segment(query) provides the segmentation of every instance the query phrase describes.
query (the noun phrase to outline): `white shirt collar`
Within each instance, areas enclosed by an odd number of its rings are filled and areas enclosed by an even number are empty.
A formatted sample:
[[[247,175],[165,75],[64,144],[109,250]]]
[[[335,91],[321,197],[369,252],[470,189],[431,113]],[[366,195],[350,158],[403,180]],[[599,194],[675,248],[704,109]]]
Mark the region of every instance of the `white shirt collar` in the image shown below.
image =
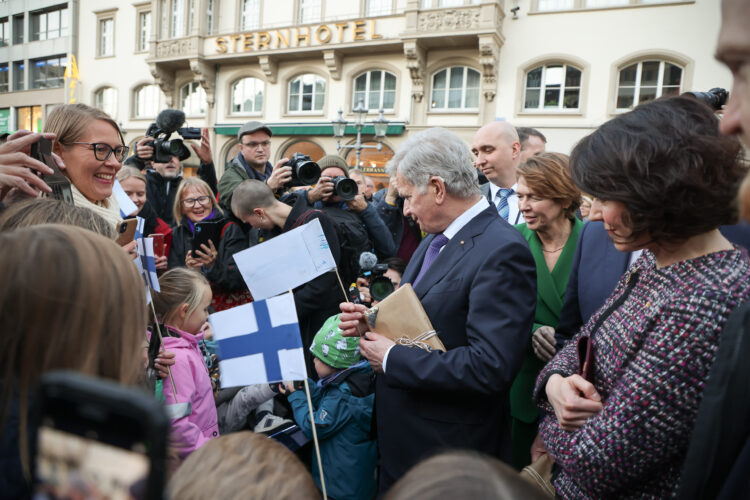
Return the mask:
[[[493,199],[494,201],[497,197],[498,192],[501,188],[493,183],[491,182],[490,181],[489,186],[492,201]],[[515,192],[517,188],[517,183],[510,188],[514,191],[513,192],[509,197],[515,196]]]
[[[464,226],[485,209],[490,206],[488,201],[483,195],[479,201],[451,222],[447,228],[442,233],[449,239],[456,235]]]

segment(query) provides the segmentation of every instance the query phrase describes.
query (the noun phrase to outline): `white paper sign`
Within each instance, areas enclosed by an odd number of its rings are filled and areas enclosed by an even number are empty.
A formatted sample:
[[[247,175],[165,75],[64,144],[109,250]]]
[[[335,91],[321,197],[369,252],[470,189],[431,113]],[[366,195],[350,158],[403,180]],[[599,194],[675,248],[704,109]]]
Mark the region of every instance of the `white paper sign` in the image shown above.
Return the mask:
[[[113,193],[119,205],[121,214],[123,218],[131,215],[137,212],[138,208],[133,201],[129,198],[120,184],[118,179],[115,179],[113,189]]]

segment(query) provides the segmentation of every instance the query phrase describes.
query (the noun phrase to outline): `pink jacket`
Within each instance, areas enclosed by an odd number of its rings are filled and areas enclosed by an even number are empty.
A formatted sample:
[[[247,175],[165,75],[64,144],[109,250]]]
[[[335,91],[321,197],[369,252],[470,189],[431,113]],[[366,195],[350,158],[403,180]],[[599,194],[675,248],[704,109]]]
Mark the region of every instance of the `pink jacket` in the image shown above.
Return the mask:
[[[219,436],[217,413],[209,375],[197,342],[203,338],[203,334],[193,335],[170,326],[171,331],[180,335],[180,337],[163,336],[165,350],[175,353],[175,364],[170,368],[177,391],[177,402],[175,399],[170,378],[166,377],[163,381],[163,391],[166,405],[189,402],[192,406],[192,414],[172,420],[172,433],[173,445],[181,459],[186,458],[190,453],[199,448],[209,440]]]

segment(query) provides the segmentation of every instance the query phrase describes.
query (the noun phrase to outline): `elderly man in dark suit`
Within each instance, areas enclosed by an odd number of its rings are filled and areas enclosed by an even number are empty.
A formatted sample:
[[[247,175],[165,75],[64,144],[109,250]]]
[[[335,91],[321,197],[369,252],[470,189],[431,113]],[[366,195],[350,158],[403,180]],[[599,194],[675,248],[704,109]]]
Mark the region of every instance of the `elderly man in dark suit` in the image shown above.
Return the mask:
[[[457,136],[442,129],[429,129],[413,136],[403,144],[389,164],[389,174],[396,176],[400,194],[404,199],[404,214],[412,217],[429,236],[420,244],[404,273],[402,283],[411,283],[447,352],[440,352],[399,345],[376,333],[368,332],[360,340],[360,350],[377,372],[375,408],[381,464],[380,491],[381,495],[412,466],[429,455],[447,448],[474,449],[508,461],[510,448],[508,391],[520,367],[532,324],[536,302],[536,281],[534,261],[526,242],[514,228],[498,216],[497,211],[480,193],[469,150]],[[345,334],[352,335],[365,307],[342,303],[341,327]]]

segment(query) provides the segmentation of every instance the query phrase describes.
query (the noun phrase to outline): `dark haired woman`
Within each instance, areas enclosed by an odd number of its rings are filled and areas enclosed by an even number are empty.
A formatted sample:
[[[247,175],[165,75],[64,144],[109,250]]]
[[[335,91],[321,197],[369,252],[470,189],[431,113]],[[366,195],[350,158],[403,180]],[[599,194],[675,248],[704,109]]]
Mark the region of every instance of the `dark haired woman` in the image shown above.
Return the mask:
[[[606,303],[540,373],[535,393],[543,413],[539,436],[558,467],[553,483],[561,498],[662,498],[674,496],[696,415],[724,326],[731,311],[750,297],[749,260],[746,252],[735,247],[718,232],[718,226],[736,220],[735,194],[744,174],[738,140],[720,135],[717,120],[709,109],[692,98],[680,97],[649,102],[608,122],[578,144],[571,155],[572,176],[580,188],[595,197],[591,212],[591,220],[601,220],[617,248],[622,251],[645,250],[629,272],[624,276]],[[588,335],[593,355],[593,373],[589,381],[579,376],[578,338]]]

